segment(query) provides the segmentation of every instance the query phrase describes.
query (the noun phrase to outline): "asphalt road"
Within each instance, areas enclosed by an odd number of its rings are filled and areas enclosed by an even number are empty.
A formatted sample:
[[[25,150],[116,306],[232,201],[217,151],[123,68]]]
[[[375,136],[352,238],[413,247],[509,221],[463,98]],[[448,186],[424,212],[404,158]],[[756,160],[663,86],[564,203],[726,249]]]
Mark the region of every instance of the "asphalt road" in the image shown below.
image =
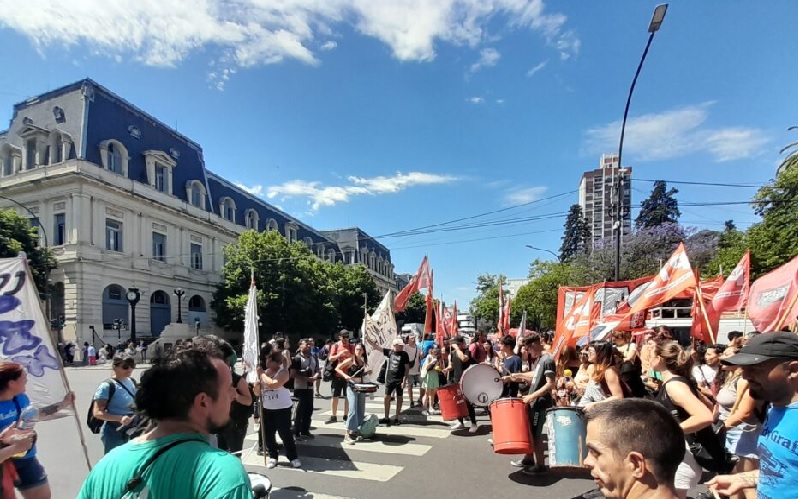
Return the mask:
[[[342,445],[343,424],[324,424],[329,416],[329,400],[317,398],[313,426],[316,439],[299,443],[299,452],[304,470],[291,470],[283,455],[277,469],[265,470],[262,457],[253,450],[257,439],[254,434],[247,438],[243,459],[249,470],[264,472],[275,485],[273,499],[308,498],[324,499],[369,498],[392,499],[486,497],[518,498],[538,497],[571,499],[593,489],[594,485],[587,473],[554,471],[538,476],[527,476],[508,464],[512,456],[495,455],[488,443],[490,424],[487,416],[479,416],[480,431],[473,435],[465,431],[450,433],[447,425],[437,417],[424,418],[417,409],[406,411],[405,423],[398,427],[380,428],[374,442],[358,442],[355,446]],[[88,472],[75,418],[39,423],[39,456],[49,475],[54,498],[74,498]],[[110,375],[110,368],[96,367],[67,368],[67,376],[75,394],[79,422],[84,432],[89,457],[93,465],[102,457],[102,446],[98,435],[90,434],[85,426],[85,417],[89,402],[98,384]],[[381,396],[367,403],[367,412],[380,413]],[[321,394],[329,394],[329,384],[323,385]],[[138,371],[133,376],[139,378],[142,372]]]

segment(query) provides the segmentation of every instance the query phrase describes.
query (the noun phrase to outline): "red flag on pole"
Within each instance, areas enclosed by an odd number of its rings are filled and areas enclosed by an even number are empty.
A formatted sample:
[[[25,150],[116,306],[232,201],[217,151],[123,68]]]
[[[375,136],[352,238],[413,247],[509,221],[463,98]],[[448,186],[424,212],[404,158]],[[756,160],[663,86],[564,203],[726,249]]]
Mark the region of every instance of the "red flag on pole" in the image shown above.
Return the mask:
[[[589,329],[591,320],[591,314],[593,307],[593,299],[595,292],[595,288],[590,288],[573,307],[570,313],[566,316],[558,327],[552,342],[551,353],[556,359],[564,346],[568,345],[573,338],[584,336],[589,333]]]
[[[628,316],[664,303],[672,299],[681,293],[694,288],[697,282],[685,250],[684,244],[680,243],[678,247],[637,301],[629,309],[626,314]]]
[[[748,301],[748,314],[757,332],[767,332],[777,330],[794,322],[798,311],[795,304],[798,299],[798,257],[796,257],[786,264],[757,279],[751,286]]]
[[[748,296],[750,284],[750,251],[746,251],[745,254],[718,291],[712,300],[712,304],[715,310],[719,312],[739,312],[746,304]]]
[[[433,280],[432,271],[430,271],[430,275],[428,281],[428,286],[426,300],[426,313],[424,331],[426,333],[433,332],[432,322],[435,313],[435,309],[433,295]]]
[[[504,326],[505,326],[504,310],[505,306],[503,288],[502,279],[500,276],[498,285],[499,291],[499,313],[498,318],[497,329],[502,335],[505,334]]]
[[[431,278],[427,255],[423,259],[417,272],[408,285],[403,288],[397,295],[395,300],[394,307],[395,312],[400,312],[404,310],[411,296],[421,289],[429,289],[432,281]]]
[[[452,316],[453,316],[451,332],[452,336],[458,336],[459,334],[459,325],[457,317],[458,313],[457,306],[457,304],[455,300],[453,307],[453,311]]]

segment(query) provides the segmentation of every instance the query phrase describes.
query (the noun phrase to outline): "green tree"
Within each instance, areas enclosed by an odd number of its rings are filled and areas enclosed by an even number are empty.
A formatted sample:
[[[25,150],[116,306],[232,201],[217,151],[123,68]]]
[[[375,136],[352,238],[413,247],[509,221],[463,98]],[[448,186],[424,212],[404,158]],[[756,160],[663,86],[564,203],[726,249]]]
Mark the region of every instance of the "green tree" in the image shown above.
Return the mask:
[[[756,193],[753,200],[754,211],[763,219],[748,229],[746,238],[751,250],[753,278],[774,269],[792,259],[798,252],[798,191],[798,155],[792,154],[782,164],[775,179],[769,182]]]
[[[46,288],[47,265],[50,269],[55,268],[55,261],[46,248],[39,247],[37,229],[31,226],[29,219],[18,215],[16,211],[8,209],[0,211],[0,258],[16,257],[21,252],[25,252],[30,263],[31,271],[40,296],[44,297]]]
[[[500,278],[503,283],[506,279],[502,276],[487,274],[477,276],[477,296],[471,301],[470,310],[472,315],[482,321],[495,325],[498,323],[499,293],[498,283]]]
[[[401,321],[406,324],[409,323],[424,323],[426,316],[426,296],[423,294],[418,292],[411,295],[404,311],[396,314],[397,321]]]
[[[725,277],[733,270],[744,254],[747,249],[747,238],[746,233],[739,231],[731,220],[726,221],[724,230],[720,233],[716,255],[702,270],[702,275],[706,277],[712,277],[720,274],[722,269]]]
[[[678,202],[675,196],[679,191],[674,188],[667,190],[666,181],[659,180],[655,182],[650,196],[642,202],[640,211],[636,220],[636,228],[649,228],[658,226],[667,223],[677,223],[680,216],[680,212],[678,208]]]
[[[554,329],[556,325],[556,318],[558,295],[558,287],[563,286],[577,286],[585,284],[581,281],[581,270],[577,267],[567,263],[548,262],[537,259],[530,264],[529,276],[530,282],[520,289],[515,300],[522,303],[517,306],[519,314],[526,308],[530,326],[540,331]]]
[[[577,254],[588,252],[591,246],[591,232],[589,224],[587,220],[584,216],[580,205],[575,204],[570,207],[569,213],[564,224],[564,233],[562,239],[562,245],[560,249],[560,261],[569,261],[574,258]]]
[[[272,334],[279,331],[295,337],[316,336],[328,336],[339,326],[358,328],[363,318],[364,292],[368,297],[370,307],[378,303],[379,297],[367,270],[356,266],[351,268],[319,261],[303,243],[290,243],[275,231],[245,231],[239,238],[238,243],[225,248],[226,262],[223,271],[223,282],[217,287],[212,304],[218,326],[235,331],[243,331],[244,310],[250,283],[250,271],[254,270],[255,280],[258,291],[258,311],[260,319],[260,331],[265,334]]]

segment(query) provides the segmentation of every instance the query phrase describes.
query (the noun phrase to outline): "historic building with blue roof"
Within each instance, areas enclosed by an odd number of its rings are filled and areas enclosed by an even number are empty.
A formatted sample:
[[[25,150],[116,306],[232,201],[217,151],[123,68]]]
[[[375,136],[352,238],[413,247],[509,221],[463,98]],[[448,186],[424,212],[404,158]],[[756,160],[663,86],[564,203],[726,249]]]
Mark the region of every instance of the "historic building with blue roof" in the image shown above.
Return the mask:
[[[395,289],[395,278],[389,250],[358,228],[320,232],[206,169],[201,146],[88,78],[16,104],[8,130],[0,133],[0,193],[27,207],[28,212],[1,198],[0,207],[14,207],[24,216],[34,216],[42,237],[59,262],[52,274],[51,318],[64,317],[63,340],[89,341],[93,329],[102,340],[111,341],[123,335],[112,329],[115,319],[130,320],[127,289],[138,288],[141,297],[135,311],[137,336],[158,336],[169,323],[178,322],[197,324],[205,332],[213,330],[209,306],[213,291],[221,278],[224,246],[236,241],[239,234],[247,229],[280,231],[289,241],[305,243],[320,260],[367,265],[381,292]],[[182,316],[179,322],[177,300],[181,299]]]

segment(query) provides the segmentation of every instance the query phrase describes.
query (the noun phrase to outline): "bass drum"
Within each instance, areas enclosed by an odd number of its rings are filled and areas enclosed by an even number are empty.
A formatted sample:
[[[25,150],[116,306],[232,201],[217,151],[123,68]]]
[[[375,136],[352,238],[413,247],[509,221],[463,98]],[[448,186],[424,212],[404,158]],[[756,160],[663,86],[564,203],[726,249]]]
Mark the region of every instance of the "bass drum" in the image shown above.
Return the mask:
[[[266,476],[258,473],[249,472],[248,474],[250,481],[254,499],[269,499],[272,489],[272,483]]]
[[[491,366],[484,364],[470,366],[463,374],[461,380],[461,389],[464,396],[471,404],[481,407],[488,407],[495,401],[501,397],[503,390],[503,384],[500,373]]]

